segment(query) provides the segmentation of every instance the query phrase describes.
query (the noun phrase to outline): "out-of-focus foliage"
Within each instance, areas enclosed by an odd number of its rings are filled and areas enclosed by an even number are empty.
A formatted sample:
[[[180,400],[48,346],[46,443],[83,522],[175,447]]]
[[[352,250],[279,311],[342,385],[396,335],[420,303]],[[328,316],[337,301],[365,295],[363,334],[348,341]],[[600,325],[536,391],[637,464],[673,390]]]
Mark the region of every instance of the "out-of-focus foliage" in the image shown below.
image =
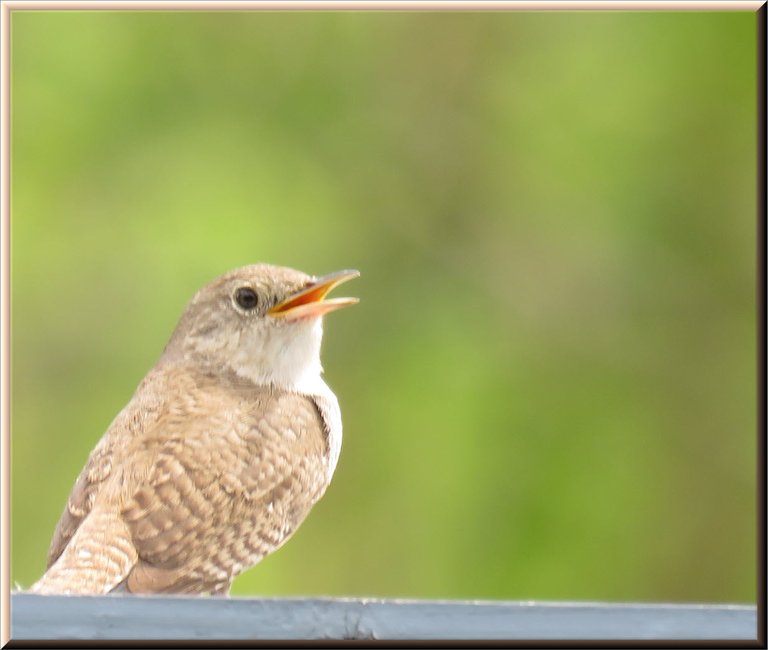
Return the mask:
[[[186,302],[200,285],[232,267],[264,260],[319,274],[353,266],[363,274],[342,293],[361,296],[361,305],[327,318],[323,362],[344,414],[345,440],[335,482],[291,542],[236,582],[234,593],[747,602],[755,600],[755,450],[756,404],[755,251],[756,174],[755,13],[220,13],[14,12],[12,27],[12,578],[26,587],[42,573],[52,530],[87,454],[159,354]]]

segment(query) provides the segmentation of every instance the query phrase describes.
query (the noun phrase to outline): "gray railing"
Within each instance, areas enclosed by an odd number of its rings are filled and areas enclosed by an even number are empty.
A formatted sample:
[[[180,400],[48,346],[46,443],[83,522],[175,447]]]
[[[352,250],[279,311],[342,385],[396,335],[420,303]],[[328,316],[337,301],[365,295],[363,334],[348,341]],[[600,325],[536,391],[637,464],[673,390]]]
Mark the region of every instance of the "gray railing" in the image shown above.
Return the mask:
[[[485,601],[439,601],[317,598],[265,599],[138,596],[45,596],[17,593],[11,597],[11,640],[92,639],[278,640],[293,639],[450,639],[503,640],[582,639],[757,640],[757,612],[755,606],[723,605],[564,603]]]

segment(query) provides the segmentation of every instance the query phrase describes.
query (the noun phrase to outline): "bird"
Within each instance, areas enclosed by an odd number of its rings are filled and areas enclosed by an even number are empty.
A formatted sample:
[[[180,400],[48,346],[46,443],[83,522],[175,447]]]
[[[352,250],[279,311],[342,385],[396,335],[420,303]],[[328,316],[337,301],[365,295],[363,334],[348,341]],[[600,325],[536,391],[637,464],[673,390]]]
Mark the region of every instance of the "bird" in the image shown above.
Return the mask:
[[[76,481],[51,539],[46,572],[29,590],[41,594],[165,593],[228,596],[234,578],[286,542],[326,491],[338,462],[343,435],[338,400],[323,379],[320,358],[323,315],[358,302],[357,298],[325,298],[338,285],[360,275],[353,269],[317,277],[289,268],[258,263],[229,271],[199,290],[186,307],[163,352],[96,445]]]

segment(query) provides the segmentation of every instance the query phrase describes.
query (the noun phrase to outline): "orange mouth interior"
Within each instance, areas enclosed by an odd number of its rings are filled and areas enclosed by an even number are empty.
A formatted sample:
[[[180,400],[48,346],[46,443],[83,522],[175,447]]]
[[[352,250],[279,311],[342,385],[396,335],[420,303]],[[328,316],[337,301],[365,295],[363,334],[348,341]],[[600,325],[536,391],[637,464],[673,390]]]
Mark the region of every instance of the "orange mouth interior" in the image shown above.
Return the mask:
[[[358,298],[338,298],[325,300],[325,296],[334,288],[344,282],[359,276],[359,272],[354,270],[346,270],[318,278],[311,285],[271,308],[267,313],[276,317],[286,317],[292,319],[304,317],[320,316],[329,312],[358,302]]]

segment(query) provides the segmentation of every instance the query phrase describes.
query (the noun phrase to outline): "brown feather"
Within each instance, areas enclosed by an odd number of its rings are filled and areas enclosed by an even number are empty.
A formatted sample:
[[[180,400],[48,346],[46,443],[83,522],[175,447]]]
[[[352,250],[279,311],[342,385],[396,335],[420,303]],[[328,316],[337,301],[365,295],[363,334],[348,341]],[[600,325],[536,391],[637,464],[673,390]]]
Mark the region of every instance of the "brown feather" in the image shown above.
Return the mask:
[[[146,403],[141,392],[162,385],[166,401],[153,407],[151,417],[129,411],[121,413],[93,453],[76,483],[69,501],[87,515],[76,518],[68,507],[59,523],[50,552],[51,568],[40,583],[45,583],[64,570],[61,564],[76,561],[72,553],[62,554],[85,523],[93,518],[92,501],[106,516],[90,522],[89,535],[95,525],[109,523],[110,529],[100,531],[107,544],[101,551],[117,552],[126,538],[135,552],[135,562],[119,564],[123,573],[103,583],[111,588],[124,581],[129,592],[181,591],[186,592],[226,590],[234,577],[285,542],[327,488],[325,468],[328,460],[326,426],[314,401],[307,396],[257,386],[240,380],[224,383],[185,367],[173,367],[145,380],[131,405]],[[115,430],[128,422],[136,423],[127,444]],[[109,471],[110,466],[123,467],[129,458],[132,472]],[[200,408],[205,402],[218,404],[215,410]]]

